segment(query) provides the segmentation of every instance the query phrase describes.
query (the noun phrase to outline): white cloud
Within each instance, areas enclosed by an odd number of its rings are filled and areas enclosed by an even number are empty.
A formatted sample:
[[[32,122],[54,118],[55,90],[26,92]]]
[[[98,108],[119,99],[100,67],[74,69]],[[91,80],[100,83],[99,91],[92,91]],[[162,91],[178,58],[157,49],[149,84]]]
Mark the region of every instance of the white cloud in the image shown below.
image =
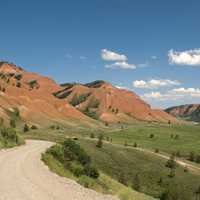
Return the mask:
[[[127,56],[122,54],[117,53],[106,49],[102,49],[101,52],[101,56],[103,60],[108,61],[125,61],[127,60]]]
[[[184,65],[195,66],[200,65],[200,49],[189,50],[181,52],[175,51],[173,49],[168,52],[169,62],[171,64]]]
[[[114,86],[119,89],[121,89],[130,90],[130,89],[124,86],[118,85]]]
[[[127,63],[126,61],[121,61],[123,62],[116,62],[112,64],[108,64],[104,66],[107,68],[110,68],[115,69],[119,68],[124,69],[135,69],[136,67],[136,65]]]
[[[145,94],[141,96],[144,100],[152,100],[161,101],[178,100],[193,100],[195,98],[200,98],[200,88],[178,88],[168,91],[165,93],[156,92],[146,93]]]
[[[86,60],[88,58],[85,56],[80,56],[81,61],[82,60]]]
[[[154,89],[162,87],[176,86],[181,84],[180,82],[176,80],[162,79],[154,79],[147,81],[141,80],[137,80],[133,82],[133,86],[136,88],[150,89]]]
[[[157,60],[158,59],[157,56],[153,56],[151,57],[153,60]]]

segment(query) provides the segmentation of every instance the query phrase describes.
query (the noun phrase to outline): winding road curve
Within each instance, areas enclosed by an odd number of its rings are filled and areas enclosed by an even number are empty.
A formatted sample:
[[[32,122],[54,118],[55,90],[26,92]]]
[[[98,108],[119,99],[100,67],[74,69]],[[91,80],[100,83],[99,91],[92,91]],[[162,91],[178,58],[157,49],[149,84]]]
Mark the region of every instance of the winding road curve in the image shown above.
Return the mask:
[[[40,160],[42,151],[43,152],[53,144],[45,141],[40,141],[28,140],[24,146],[18,147],[12,149],[0,151],[0,200],[116,200],[118,198],[107,195],[100,194],[92,190],[87,189],[81,186],[75,182],[69,179],[63,178],[49,171],[48,167]]]

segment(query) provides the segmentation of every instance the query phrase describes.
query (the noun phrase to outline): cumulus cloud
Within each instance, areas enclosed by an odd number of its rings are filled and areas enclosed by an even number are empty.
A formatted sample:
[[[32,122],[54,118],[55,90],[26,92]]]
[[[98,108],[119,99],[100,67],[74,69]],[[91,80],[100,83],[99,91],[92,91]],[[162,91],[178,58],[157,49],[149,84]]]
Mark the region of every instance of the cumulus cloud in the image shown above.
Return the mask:
[[[180,52],[176,51],[173,50],[173,49],[168,52],[169,62],[171,64],[183,65],[196,66],[200,65],[200,49],[189,50]]]
[[[135,69],[136,67],[136,65],[127,63],[128,62],[124,61],[122,62],[116,62],[112,64],[108,64],[104,66],[107,68],[110,68],[115,69],[119,68],[124,69]]]
[[[181,84],[180,82],[176,80],[162,79],[154,79],[147,81],[141,80],[137,80],[133,82],[133,86],[136,88],[150,89],[154,89],[162,87],[176,86]]]
[[[185,100],[197,98],[200,98],[200,89],[198,88],[178,88],[170,90],[165,93],[156,92],[146,93],[143,95],[142,96],[143,99],[146,100],[167,101],[170,100],[180,100],[178,99]]]
[[[117,53],[106,49],[102,49],[101,52],[101,56],[103,60],[108,61],[125,61],[127,60],[127,56],[122,54]]]

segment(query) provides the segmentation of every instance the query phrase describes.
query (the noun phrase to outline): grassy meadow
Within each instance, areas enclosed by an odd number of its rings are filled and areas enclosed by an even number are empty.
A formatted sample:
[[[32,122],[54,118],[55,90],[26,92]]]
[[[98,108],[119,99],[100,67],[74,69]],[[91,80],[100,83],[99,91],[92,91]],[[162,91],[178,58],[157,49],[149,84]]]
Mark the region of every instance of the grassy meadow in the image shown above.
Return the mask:
[[[171,177],[172,170],[166,166],[166,160],[155,155],[139,151],[133,147],[136,143],[138,147],[154,151],[158,148],[160,152],[168,154],[179,152],[182,159],[185,159],[191,151],[196,154],[200,153],[200,125],[168,125],[160,124],[136,123],[135,125],[129,126],[111,126],[99,129],[90,129],[84,128],[70,129],[65,127],[61,127],[57,129],[47,128],[44,129],[32,130],[23,134],[24,138],[51,140],[52,141],[61,142],[70,137],[75,138],[80,145],[90,156],[94,165],[100,170],[102,175],[100,177],[106,177],[111,180],[127,189],[127,197],[120,197],[124,200],[130,200],[135,199],[135,196],[129,195],[128,191],[137,192],[130,187],[135,184],[139,187],[136,188],[139,192],[144,193],[155,198],[159,198],[161,194],[168,190],[175,190],[175,193],[181,194],[181,200],[191,200],[195,199],[195,192],[200,185],[200,174],[195,174],[190,171],[185,171],[184,167],[177,165],[173,173],[173,177]],[[50,157],[49,156],[46,162],[52,170],[61,175],[74,178],[69,172],[64,171],[62,166]],[[101,192],[115,194],[115,188],[103,188],[95,183],[90,187]],[[102,133],[104,137],[102,148],[96,148],[97,138]],[[84,180],[75,180],[81,183],[84,185]],[[199,166],[196,162],[192,164]],[[92,134],[95,138],[91,139]]]

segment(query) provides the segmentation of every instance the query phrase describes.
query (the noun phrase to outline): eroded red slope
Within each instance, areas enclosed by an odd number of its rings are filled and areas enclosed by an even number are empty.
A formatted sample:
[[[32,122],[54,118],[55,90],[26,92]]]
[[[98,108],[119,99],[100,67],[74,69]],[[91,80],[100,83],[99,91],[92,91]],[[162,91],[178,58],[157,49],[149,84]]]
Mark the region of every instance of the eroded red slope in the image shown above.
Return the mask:
[[[169,122],[169,121],[173,122],[177,122],[176,118],[161,110],[154,110],[138,96],[134,93],[130,91],[122,89],[119,89],[106,82],[102,81],[96,81],[85,85],[77,84],[69,84],[63,85],[63,89],[56,93],[55,94],[58,98],[62,99],[66,99],[67,101],[78,109],[85,113],[90,115],[90,113],[96,113],[96,117],[104,121],[111,122],[130,122],[135,119],[145,121]]]

